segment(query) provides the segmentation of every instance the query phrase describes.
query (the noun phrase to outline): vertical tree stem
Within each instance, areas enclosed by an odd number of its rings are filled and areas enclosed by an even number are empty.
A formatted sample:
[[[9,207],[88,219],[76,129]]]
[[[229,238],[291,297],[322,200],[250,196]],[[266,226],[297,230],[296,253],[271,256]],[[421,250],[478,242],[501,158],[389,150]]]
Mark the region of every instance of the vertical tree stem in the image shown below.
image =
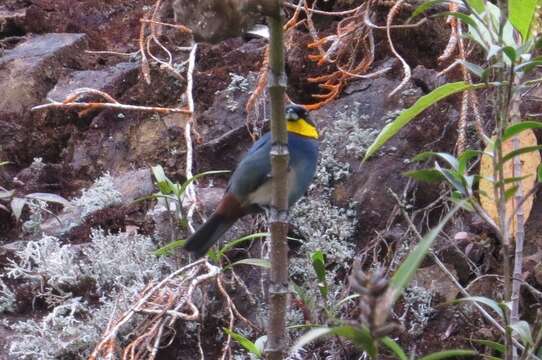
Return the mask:
[[[288,185],[287,181],[288,165],[288,140],[286,124],[284,116],[284,97],[286,82],[284,71],[283,29],[282,26],[281,1],[277,0],[274,11],[268,18],[270,33],[270,59],[269,83],[268,88],[271,100],[271,122],[272,144],[271,154],[272,172],[272,200],[270,224],[271,240],[271,267],[269,293],[269,306],[268,335],[266,347],[266,355],[268,359],[275,360],[282,359],[287,346],[285,325],[288,290],[288,247],[286,238],[288,229]]]

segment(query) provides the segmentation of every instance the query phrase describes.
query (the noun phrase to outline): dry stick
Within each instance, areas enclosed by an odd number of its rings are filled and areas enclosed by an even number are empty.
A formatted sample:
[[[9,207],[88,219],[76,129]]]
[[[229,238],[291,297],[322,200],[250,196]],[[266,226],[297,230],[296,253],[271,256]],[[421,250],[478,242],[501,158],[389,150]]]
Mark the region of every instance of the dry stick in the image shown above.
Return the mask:
[[[149,86],[151,82],[150,71],[150,67],[145,51],[145,30],[148,22],[142,21],[140,30],[139,39],[139,46],[142,59],[141,60],[141,68],[144,80]],[[147,14],[145,14],[142,20],[147,20]]]
[[[525,234],[524,224],[525,220],[525,216],[522,205],[524,196],[523,181],[519,180],[517,183],[517,190],[514,197],[515,215],[516,220],[515,229],[515,250],[514,265],[511,297],[512,305],[511,315],[510,319],[511,323],[519,321],[519,311],[520,291],[522,282],[520,280],[522,275],[523,253]],[[515,90],[511,98],[510,119],[513,124],[517,124],[521,121],[520,108],[521,101],[519,85],[521,80],[519,72],[514,79],[514,86]],[[513,177],[521,178],[522,174],[522,165],[521,156],[519,155],[514,157],[513,162]],[[521,146],[519,136],[514,136],[512,140],[513,150],[518,150]]]
[[[270,215],[271,253],[271,268],[270,273],[269,298],[268,340],[266,346],[267,358],[271,360],[282,360],[287,344],[285,323],[288,291],[288,247],[287,243],[288,221],[288,189],[287,176],[289,155],[287,146],[288,142],[286,123],[284,117],[284,97],[286,82],[284,67],[283,28],[280,1],[276,1],[276,5],[272,16],[267,19],[270,30],[270,57],[269,90],[271,101],[271,123],[272,145],[271,151],[272,177],[272,201]]]
[[[53,101],[52,103],[44,104],[36,106],[31,109],[33,111],[45,109],[50,108],[72,108],[84,110],[103,109],[113,109],[128,110],[143,111],[156,112],[166,114],[173,113],[192,114],[188,110],[176,108],[171,108],[153,107],[132,105],[115,103],[84,102],[66,103]]]
[[[407,62],[399,54],[396,50],[393,44],[391,37],[391,25],[395,16],[404,2],[406,0],[400,0],[391,8],[387,17],[386,28],[386,32],[389,46],[393,54],[399,59],[403,66],[404,73],[404,77],[400,84],[388,95],[391,97],[404,87],[411,78],[411,69]]]
[[[192,125],[194,122],[194,118],[193,114],[195,110],[193,95],[193,75],[195,67],[197,48],[197,43],[194,43],[189,55],[189,63],[187,71],[187,82],[186,95],[189,112],[192,114],[186,123],[184,135],[187,149],[186,152],[186,164],[185,175],[186,179],[191,179],[193,176],[192,170],[193,166],[193,146],[191,137],[192,129]],[[192,202],[187,214],[188,225],[192,232],[194,229],[192,222],[192,217],[197,205],[195,185],[192,181],[186,189],[186,198]]]
[[[234,321],[235,317],[234,316],[234,311],[231,309],[235,306],[229,295],[224,288],[222,281],[221,276],[217,276],[217,286],[219,290],[223,296],[225,298],[229,315],[229,320],[228,329],[230,332],[233,331]],[[231,343],[231,336],[228,332],[226,341],[223,347],[223,353],[220,360],[225,360],[227,352],[231,351],[230,345]]]

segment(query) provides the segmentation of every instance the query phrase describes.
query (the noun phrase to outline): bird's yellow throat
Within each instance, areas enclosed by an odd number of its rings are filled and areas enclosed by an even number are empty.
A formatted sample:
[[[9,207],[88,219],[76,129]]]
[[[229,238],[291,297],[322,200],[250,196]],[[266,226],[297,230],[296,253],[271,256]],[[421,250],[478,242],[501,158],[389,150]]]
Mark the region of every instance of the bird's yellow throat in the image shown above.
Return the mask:
[[[287,128],[288,132],[294,133],[303,136],[315,139],[319,139],[319,134],[316,128],[304,119],[299,119],[295,121],[287,121]]]

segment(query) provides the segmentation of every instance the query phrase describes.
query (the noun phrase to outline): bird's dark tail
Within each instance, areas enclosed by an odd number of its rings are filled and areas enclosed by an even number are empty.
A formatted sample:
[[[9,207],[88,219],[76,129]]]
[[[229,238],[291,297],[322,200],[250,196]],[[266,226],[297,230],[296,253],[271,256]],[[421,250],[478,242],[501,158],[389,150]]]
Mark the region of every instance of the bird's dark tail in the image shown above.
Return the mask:
[[[236,219],[233,220],[215,212],[187,241],[184,248],[188,251],[192,252],[195,256],[197,258],[204,256],[207,252],[231,226],[235,223]]]
[[[232,225],[241,217],[245,214],[240,202],[237,199],[232,193],[228,193],[224,197],[213,214],[187,241],[184,247],[186,250],[191,252],[198,258],[205,255],[207,252]]]

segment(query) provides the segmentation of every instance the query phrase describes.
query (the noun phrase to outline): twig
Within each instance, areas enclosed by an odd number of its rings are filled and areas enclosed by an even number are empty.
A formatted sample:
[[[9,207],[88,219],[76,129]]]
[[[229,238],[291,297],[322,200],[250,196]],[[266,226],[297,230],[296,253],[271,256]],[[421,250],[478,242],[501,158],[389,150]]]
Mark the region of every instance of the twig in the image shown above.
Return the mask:
[[[387,15],[386,31],[388,43],[392,52],[401,62],[403,66],[404,73],[404,77],[400,84],[387,96],[391,97],[394,95],[400,90],[407,84],[411,77],[411,69],[407,62],[399,54],[396,50],[393,44],[391,37],[391,31],[390,27],[393,21],[393,19],[399,10],[401,6],[405,0],[399,0],[390,10],[388,16]]]

